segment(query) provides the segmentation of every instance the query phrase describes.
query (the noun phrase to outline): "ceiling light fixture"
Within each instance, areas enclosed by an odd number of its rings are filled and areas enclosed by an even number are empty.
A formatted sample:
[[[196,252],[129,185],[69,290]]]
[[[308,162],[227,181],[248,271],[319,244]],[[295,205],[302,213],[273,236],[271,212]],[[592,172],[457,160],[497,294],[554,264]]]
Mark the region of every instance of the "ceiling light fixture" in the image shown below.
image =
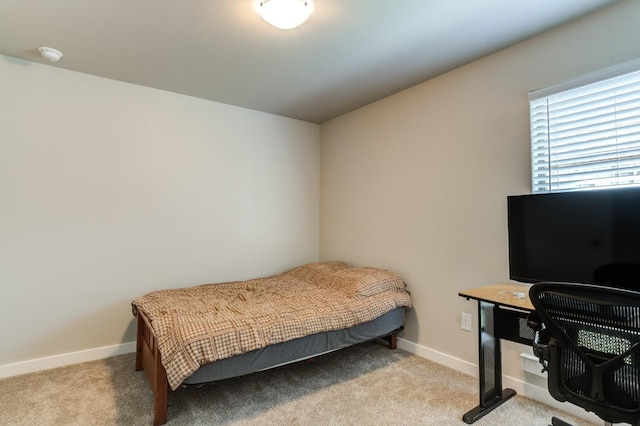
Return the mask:
[[[259,12],[261,16],[265,21],[274,26],[281,29],[292,29],[297,27],[306,21],[310,15],[312,10],[311,0],[261,0],[259,6]]]
[[[48,47],[39,47],[38,49],[44,58],[55,62],[62,58],[63,54],[59,51],[55,49]]]

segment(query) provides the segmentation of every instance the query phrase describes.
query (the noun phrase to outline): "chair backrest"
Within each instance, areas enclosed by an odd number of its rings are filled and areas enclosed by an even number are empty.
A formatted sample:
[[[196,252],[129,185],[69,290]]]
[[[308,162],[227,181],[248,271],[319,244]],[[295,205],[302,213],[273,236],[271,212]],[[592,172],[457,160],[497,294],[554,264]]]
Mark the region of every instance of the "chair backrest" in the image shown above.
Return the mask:
[[[544,333],[548,336],[545,351],[549,391],[555,399],[571,403],[593,412],[605,421],[616,423],[625,422],[640,426],[640,292],[593,285],[545,282],[532,285],[530,292],[530,299],[544,328]]]

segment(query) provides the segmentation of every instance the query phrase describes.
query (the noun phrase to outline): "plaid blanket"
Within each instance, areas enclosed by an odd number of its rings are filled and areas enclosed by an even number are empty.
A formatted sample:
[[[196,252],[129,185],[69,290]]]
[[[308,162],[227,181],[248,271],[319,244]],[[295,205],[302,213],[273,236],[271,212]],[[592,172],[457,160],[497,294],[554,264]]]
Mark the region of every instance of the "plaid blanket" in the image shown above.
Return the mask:
[[[175,390],[183,380],[204,364],[316,333],[347,328],[372,320],[398,307],[412,305],[403,281],[391,271],[374,268],[351,268],[342,262],[333,261],[308,264],[277,275],[244,281],[203,285],[187,288],[155,291],[133,301],[133,312],[142,311],[150,321],[171,388]]]

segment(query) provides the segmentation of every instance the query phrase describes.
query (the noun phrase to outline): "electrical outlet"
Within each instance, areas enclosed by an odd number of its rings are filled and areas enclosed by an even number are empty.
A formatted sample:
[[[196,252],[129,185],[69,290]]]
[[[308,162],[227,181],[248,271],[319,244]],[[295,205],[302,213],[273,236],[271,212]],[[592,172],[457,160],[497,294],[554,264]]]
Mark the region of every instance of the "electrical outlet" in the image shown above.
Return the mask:
[[[463,313],[465,312],[461,313],[461,328],[466,331],[472,331],[472,319],[470,314],[468,313]]]

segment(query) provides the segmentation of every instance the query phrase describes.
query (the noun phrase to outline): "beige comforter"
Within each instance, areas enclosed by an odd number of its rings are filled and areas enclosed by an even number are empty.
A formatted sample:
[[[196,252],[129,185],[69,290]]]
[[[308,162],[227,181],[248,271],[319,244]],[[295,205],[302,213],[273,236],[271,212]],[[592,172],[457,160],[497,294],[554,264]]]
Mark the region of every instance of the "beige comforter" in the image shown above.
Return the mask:
[[[398,307],[410,306],[411,302],[403,281],[395,274],[389,271],[375,268],[351,268],[341,262],[334,261],[308,264],[274,276],[238,282],[207,284],[189,288],[155,291],[131,302],[135,316],[140,309],[150,320],[171,388],[175,390],[185,378],[192,374],[200,365],[315,333],[343,329],[372,320]]]

